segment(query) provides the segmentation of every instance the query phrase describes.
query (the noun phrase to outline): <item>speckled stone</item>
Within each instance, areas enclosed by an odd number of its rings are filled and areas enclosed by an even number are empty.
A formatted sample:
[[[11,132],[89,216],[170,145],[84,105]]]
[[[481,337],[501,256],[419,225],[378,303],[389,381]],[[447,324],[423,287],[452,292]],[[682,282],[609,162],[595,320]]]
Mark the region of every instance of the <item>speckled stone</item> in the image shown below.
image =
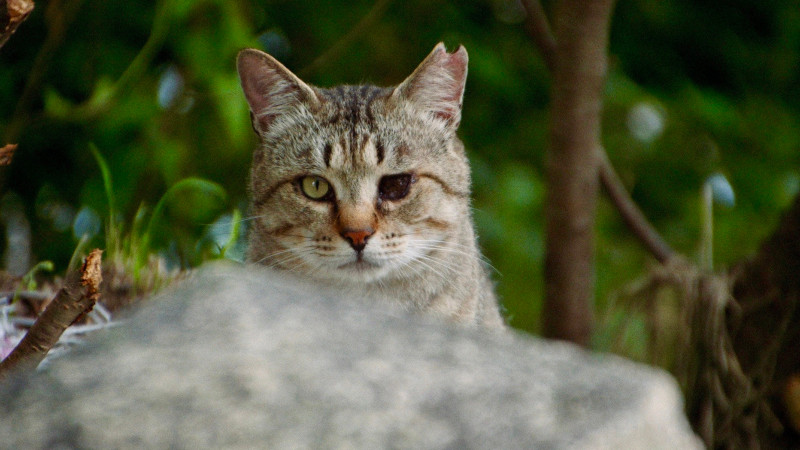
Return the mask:
[[[49,368],[26,380],[12,379],[0,387],[0,448],[369,448],[403,448],[678,449],[702,448],[683,415],[681,396],[673,379],[667,373],[613,356],[590,353],[564,343],[551,342],[512,332],[492,332],[444,324],[338,293],[325,293],[261,270],[219,265],[201,270],[193,278],[155,298],[122,325],[96,335],[87,347],[53,362]]]

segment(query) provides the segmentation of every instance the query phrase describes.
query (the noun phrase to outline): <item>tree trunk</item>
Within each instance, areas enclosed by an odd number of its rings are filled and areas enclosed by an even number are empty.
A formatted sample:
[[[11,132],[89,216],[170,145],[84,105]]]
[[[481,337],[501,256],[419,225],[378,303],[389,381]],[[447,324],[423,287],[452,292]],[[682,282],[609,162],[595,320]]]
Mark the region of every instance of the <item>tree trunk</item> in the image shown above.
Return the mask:
[[[551,139],[547,162],[546,232],[547,236],[545,267],[545,298],[543,310],[543,334],[547,337],[571,341],[586,346],[589,342],[593,328],[594,254],[594,216],[599,183],[598,177],[602,99],[607,66],[606,52],[610,19],[614,0],[581,1],[577,0],[563,0],[558,2],[554,20],[556,46],[552,93]]]

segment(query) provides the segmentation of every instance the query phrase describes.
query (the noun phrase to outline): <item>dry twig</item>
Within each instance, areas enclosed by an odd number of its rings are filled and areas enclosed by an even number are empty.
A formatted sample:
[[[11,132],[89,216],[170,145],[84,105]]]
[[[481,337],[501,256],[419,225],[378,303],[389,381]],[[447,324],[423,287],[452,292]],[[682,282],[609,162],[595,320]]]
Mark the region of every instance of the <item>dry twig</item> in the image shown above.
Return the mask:
[[[0,48],[4,45],[22,22],[27,18],[34,8],[34,2],[31,0],[0,0]]]
[[[769,398],[780,345],[785,341],[786,330],[792,314],[788,314],[778,326],[771,340],[758,349],[760,358],[757,365],[746,366],[737,352],[734,332],[730,330],[729,317],[741,315],[740,304],[733,299],[732,290],[733,280],[730,275],[704,272],[685,259],[678,256],[667,263],[653,268],[645,281],[621,297],[625,312],[641,312],[645,320],[649,344],[645,360],[669,369],[683,389],[686,400],[686,412],[695,430],[709,448],[764,448],[759,441],[759,435],[769,431],[780,435],[782,425]],[[669,311],[665,314],[656,314],[655,311]]]
[[[10,165],[17,147],[17,144],[8,144],[1,148],[0,149],[0,166],[6,166]]]
[[[95,249],[86,258],[83,265],[79,271],[67,274],[64,284],[53,300],[28,331],[25,337],[0,365],[0,378],[4,377],[13,371],[22,370],[31,370],[37,367],[65,330],[93,308],[99,296],[99,287],[102,280],[101,273],[101,250]]]

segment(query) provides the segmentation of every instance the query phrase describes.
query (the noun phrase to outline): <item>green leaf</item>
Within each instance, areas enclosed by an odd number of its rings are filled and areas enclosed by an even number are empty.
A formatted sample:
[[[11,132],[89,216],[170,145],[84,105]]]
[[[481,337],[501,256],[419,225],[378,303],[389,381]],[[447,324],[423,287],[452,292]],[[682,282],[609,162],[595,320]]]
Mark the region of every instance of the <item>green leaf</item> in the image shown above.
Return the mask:
[[[94,143],[89,143],[89,148],[93,155],[100,169],[108,206],[108,220],[106,232],[106,251],[114,251],[118,248],[120,231],[116,223],[116,211],[115,198],[112,181],[111,174],[106,161]]]
[[[233,211],[231,219],[231,225],[232,229],[228,240],[224,246],[220,251],[220,257],[225,258],[228,251],[235,245],[239,238],[242,220],[241,213],[238,208]]]
[[[227,194],[224,188],[215,182],[195,177],[190,177],[179,181],[172,186],[167,191],[159,200],[154,209],[142,238],[139,248],[136,249],[138,253],[136,267],[137,271],[143,267],[146,261],[147,256],[150,252],[150,248],[151,242],[155,228],[159,220],[161,220],[168,203],[181,194],[185,194],[192,191],[216,198],[222,203],[227,198]]]

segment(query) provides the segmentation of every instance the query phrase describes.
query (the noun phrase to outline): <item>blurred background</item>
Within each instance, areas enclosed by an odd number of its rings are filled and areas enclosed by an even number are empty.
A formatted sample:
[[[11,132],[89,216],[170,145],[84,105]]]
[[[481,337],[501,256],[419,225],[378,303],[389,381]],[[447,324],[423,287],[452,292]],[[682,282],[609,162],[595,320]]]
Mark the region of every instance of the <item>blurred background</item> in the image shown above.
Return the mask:
[[[468,48],[470,64],[460,135],[469,151],[473,170],[474,212],[481,243],[513,326],[537,333],[542,298],[544,162],[548,130],[549,73],[523,28],[524,11],[517,0],[292,1],[250,0],[43,0],[0,51],[0,144],[19,143],[12,166],[0,168],[1,204],[6,269],[22,275],[39,261],[53,261],[55,273],[63,273],[78,244],[105,247],[111,233],[126,235],[146,228],[147,246],[173,267],[190,267],[216,256],[226,247],[237,210],[246,218],[246,176],[256,141],[235,70],[236,53],[245,46],[266,50],[310,83],[322,86],[364,83],[391,85],[401,82],[439,41]],[[705,225],[714,227],[704,246],[713,249],[713,267],[722,270],[753,253],[800,189],[800,11],[795,0],[619,0],[613,20],[603,137],[609,156],[636,202],[672,246],[681,253],[698,259]],[[655,263],[625,227],[612,205],[603,198],[598,208],[596,309],[602,321],[610,303]],[[713,194],[713,224],[703,219],[703,186]],[[30,244],[27,258],[13,251],[27,231]],[[236,259],[242,250],[234,244],[225,255]]]

